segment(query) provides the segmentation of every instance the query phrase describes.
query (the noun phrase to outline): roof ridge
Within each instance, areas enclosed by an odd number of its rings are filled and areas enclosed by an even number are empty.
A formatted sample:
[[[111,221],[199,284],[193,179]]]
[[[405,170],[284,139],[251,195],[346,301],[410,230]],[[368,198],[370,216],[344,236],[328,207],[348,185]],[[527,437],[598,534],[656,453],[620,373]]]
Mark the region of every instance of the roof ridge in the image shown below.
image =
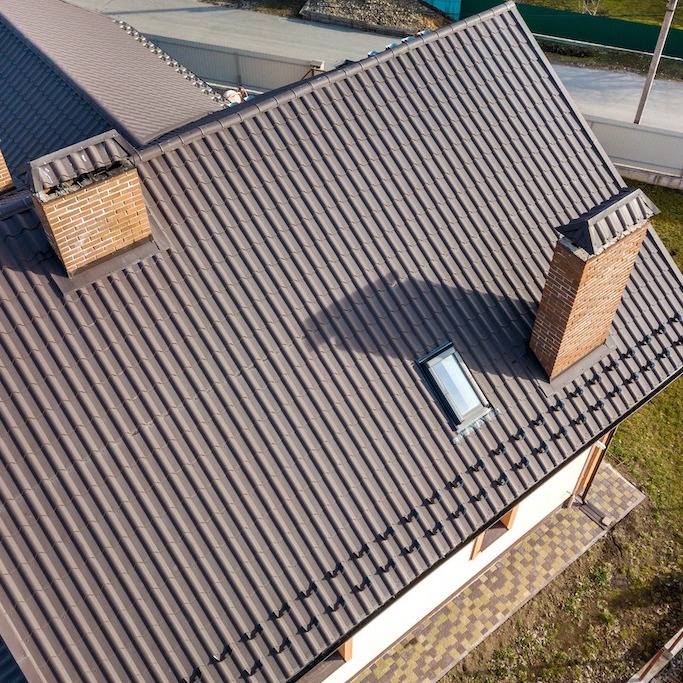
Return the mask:
[[[247,119],[297,98],[327,84],[336,82],[372,68],[395,57],[451,34],[457,33],[499,15],[510,12],[521,18],[512,0],[505,3],[440,28],[435,31],[428,31],[375,54],[370,54],[361,60],[347,64],[309,79],[268,92],[263,97],[237,107],[235,111],[204,124],[199,121],[196,128],[165,138],[161,141],[152,143],[138,152],[139,161],[147,161],[186,144],[230,127]]]
[[[150,53],[155,55],[164,61],[165,64],[176,71],[180,77],[191,82],[198,87],[202,87],[204,93],[215,101],[226,102],[223,96],[203,79],[160,47],[145,33],[137,29],[126,21],[119,19],[111,19],[113,23],[117,24],[129,36],[147,48]]]

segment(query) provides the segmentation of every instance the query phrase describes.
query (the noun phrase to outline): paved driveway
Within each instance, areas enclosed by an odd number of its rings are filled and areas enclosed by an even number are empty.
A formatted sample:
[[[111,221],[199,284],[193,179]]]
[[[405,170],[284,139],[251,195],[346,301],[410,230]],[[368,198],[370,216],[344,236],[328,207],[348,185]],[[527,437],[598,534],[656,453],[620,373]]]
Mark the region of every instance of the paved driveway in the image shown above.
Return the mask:
[[[627,72],[597,70],[555,65],[555,69],[582,113],[622,121],[632,122],[640,99],[645,80],[643,76]],[[683,83],[656,79],[641,121],[643,125],[683,132]]]

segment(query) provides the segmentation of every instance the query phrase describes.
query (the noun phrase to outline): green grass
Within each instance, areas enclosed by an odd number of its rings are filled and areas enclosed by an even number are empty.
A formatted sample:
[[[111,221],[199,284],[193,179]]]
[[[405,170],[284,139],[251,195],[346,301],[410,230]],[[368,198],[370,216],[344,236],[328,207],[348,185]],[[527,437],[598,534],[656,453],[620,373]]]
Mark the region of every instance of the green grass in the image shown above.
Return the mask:
[[[661,25],[665,12],[666,0],[596,0],[556,0],[523,0],[524,4],[529,4],[576,12],[583,12],[585,7],[591,8],[591,14],[596,8],[598,15],[621,19],[630,21],[655,24]],[[683,28],[683,6],[679,6],[675,12],[673,26],[677,28]]]
[[[652,219],[652,224],[679,267],[683,271],[683,192],[651,185],[629,182],[632,187],[640,187],[657,206],[661,213]]]
[[[661,525],[677,534],[679,539],[683,542],[680,524],[683,519],[683,428],[683,383],[679,380],[623,424],[614,440],[612,449],[615,458],[624,464],[645,488]],[[641,187],[662,212],[651,220],[654,227],[679,267],[683,269],[683,192],[654,186],[631,184]]]
[[[650,65],[650,56],[633,52],[571,44],[553,41],[541,40],[540,44],[551,62],[572,65],[578,65],[602,69],[630,71],[643,74],[647,73]],[[586,7],[591,8],[590,13],[629,21],[661,25],[665,12],[666,0],[520,0],[527,4],[576,12],[584,12]],[[683,61],[663,57],[657,73],[658,77],[674,80],[683,80]],[[683,4],[680,4],[674,14],[673,27],[683,29]]]

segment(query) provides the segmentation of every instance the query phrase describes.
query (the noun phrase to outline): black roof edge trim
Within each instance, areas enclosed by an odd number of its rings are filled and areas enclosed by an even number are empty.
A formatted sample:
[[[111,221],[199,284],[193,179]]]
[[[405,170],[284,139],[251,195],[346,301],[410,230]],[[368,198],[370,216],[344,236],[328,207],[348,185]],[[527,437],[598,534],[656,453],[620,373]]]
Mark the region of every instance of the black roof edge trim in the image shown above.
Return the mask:
[[[472,541],[484,530],[498,521],[514,507],[520,503],[543,484],[552,476],[558,473],[589,447],[590,448],[606,434],[616,428],[677,379],[683,375],[683,366],[680,369],[661,383],[652,391],[596,436],[592,438],[563,462],[512,502],[484,526],[480,528],[449,553],[441,558],[423,573],[402,589],[394,596],[347,633],[319,656],[290,679],[288,683],[294,683],[336,651],[347,641],[360,631],[370,622],[449,559],[453,557]]]

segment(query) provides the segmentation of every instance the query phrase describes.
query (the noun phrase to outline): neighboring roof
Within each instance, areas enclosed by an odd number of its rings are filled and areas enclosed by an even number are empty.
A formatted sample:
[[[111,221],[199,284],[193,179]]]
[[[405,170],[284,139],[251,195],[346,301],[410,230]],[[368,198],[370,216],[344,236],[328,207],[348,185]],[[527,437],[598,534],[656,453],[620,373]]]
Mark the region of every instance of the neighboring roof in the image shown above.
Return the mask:
[[[624,189],[617,195],[604,202],[585,214],[558,229],[574,244],[581,248],[589,255],[596,255],[628,233],[642,226],[654,215],[660,211],[640,189]]]
[[[132,13],[130,3],[120,0],[70,0],[75,4],[88,7],[114,18],[125,20],[147,35],[158,37],[160,41],[167,39],[184,41],[253,55],[258,54],[271,58],[296,62],[324,62],[330,69],[346,61],[364,58],[370,51],[380,49],[397,40],[396,36],[296,18],[296,19],[239,9],[230,6],[209,4],[194,0],[167,0],[145,4],[144,11]]]
[[[1,636],[24,645],[31,680],[231,681],[282,682],[296,676],[578,452],[673,379],[683,366],[683,279],[654,232],[649,230],[603,357],[564,387],[553,388],[526,347],[559,228],[622,192],[623,183],[575,109],[511,3],[371,58],[234,108],[196,129],[143,150],[136,160],[151,211],[170,248],[64,297],[51,276],[61,271],[29,202],[0,202],[0,436],[0,499]],[[420,378],[414,361],[450,339],[497,414],[465,437],[457,437]]]
[[[101,112],[64,77],[60,74],[7,23],[3,15],[4,0],[0,0],[0,147],[7,164],[16,180],[18,174],[26,171],[27,161],[110,129],[112,125]]]
[[[215,100],[204,84],[187,72],[180,73],[180,67],[131,28],[94,13],[57,0],[0,0],[0,145],[9,167],[16,175],[22,163],[115,128],[135,145],[146,143],[175,128],[222,108],[223,102]]]

